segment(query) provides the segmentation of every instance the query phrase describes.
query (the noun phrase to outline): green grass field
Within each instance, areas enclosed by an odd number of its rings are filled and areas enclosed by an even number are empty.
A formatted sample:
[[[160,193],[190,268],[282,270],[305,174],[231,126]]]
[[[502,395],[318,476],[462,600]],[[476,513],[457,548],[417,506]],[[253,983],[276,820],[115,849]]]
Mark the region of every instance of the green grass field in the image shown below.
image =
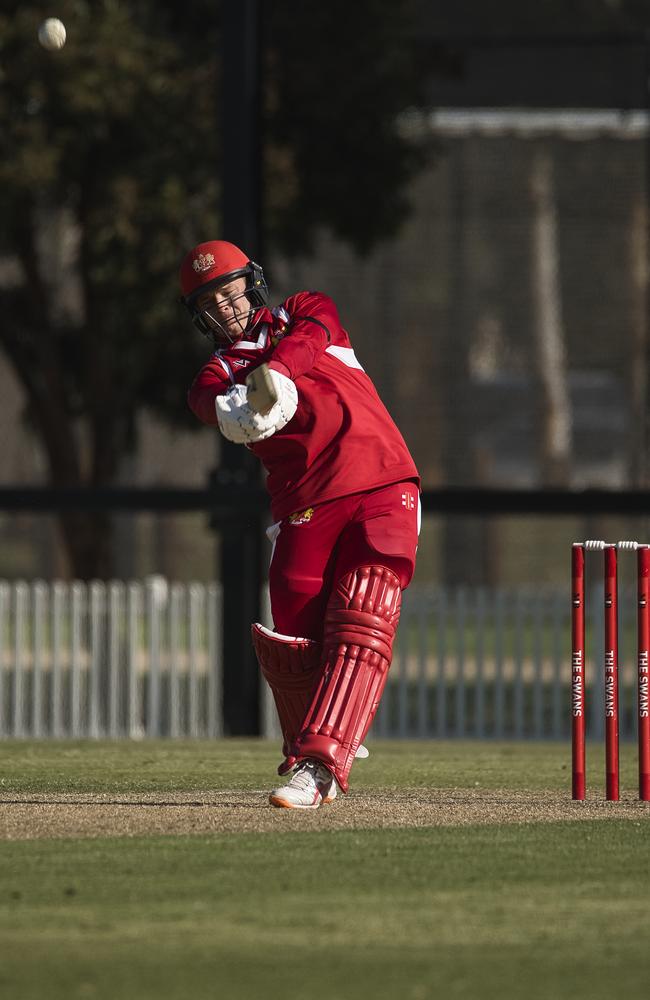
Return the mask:
[[[300,814],[275,811],[272,830],[212,834],[3,840],[0,844],[0,995],[15,1000],[74,998],[223,998],[227,1000],[304,996],[314,1000],[402,1000],[428,998],[576,998],[647,997],[650,970],[647,930],[650,907],[650,807],[634,804],[634,748],[623,747],[623,784],[630,796],[623,819],[603,806],[594,820],[354,829],[333,828],[331,817],[355,810],[355,795],[392,797],[402,789],[441,790],[471,796],[477,788],[497,796],[567,793],[567,747],[553,744],[372,743],[369,760],[356,764],[352,795],[317,813],[319,822],[301,825]],[[2,743],[1,813],[32,796],[62,805],[56,796],[148,794],[162,798],[178,793],[245,792],[262,805],[261,789],[272,786],[278,749],[263,742],[238,740],[216,743],[64,744]],[[598,758],[593,761],[594,781],[600,779]]]

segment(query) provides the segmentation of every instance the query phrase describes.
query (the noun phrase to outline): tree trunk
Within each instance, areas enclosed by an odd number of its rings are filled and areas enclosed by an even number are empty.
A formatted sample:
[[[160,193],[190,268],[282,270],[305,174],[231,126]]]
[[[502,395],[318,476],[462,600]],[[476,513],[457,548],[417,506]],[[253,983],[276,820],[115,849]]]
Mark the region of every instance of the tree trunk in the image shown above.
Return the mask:
[[[536,376],[540,399],[539,444],[540,485],[559,487],[569,485],[571,468],[571,412],[566,355],[562,322],[557,219],[551,155],[547,149],[539,148],[534,153],[531,182],[534,210],[533,235],[533,295],[535,307],[534,328]]]
[[[61,365],[50,339],[51,333],[44,323],[38,350],[31,349],[29,340],[24,331],[7,326],[3,330],[3,343],[25,390],[31,416],[37,426],[50,471],[50,484],[57,488],[102,487],[113,481],[117,462],[115,440],[120,428],[116,426],[117,419],[108,409],[104,415],[101,439],[92,441],[90,462],[83,463],[78,431],[67,412]],[[111,517],[105,512],[60,512],[58,519],[69,565],[70,575],[80,579],[101,578],[111,576]],[[84,465],[90,465],[93,473],[90,477],[84,473]]]
[[[472,269],[469,262],[469,239],[474,209],[471,186],[467,168],[472,149],[469,138],[455,142],[451,171],[451,217],[449,313],[443,363],[445,370],[440,389],[444,399],[443,452],[446,485],[471,487],[481,484],[474,438],[475,429],[474,402],[469,364],[472,317],[475,292]],[[486,519],[481,517],[447,515],[443,520],[442,557],[444,581],[450,585],[480,585],[492,577],[492,567],[490,563]]]
[[[631,420],[630,432],[628,436],[628,485],[633,488],[644,488],[648,483],[647,453],[648,441],[647,435],[649,418],[647,393],[648,385],[649,342],[647,324],[648,291],[647,224],[647,211],[645,201],[641,199],[634,204],[630,230],[630,272],[633,298],[632,309],[632,347],[630,353],[629,373]]]
[[[60,513],[58,520],[69,563],[71,577],[79,580],[108,579],[113,575],[113,564],[111,538],[111,518],[109,513],[101,511],[97,512],[74,511]]]

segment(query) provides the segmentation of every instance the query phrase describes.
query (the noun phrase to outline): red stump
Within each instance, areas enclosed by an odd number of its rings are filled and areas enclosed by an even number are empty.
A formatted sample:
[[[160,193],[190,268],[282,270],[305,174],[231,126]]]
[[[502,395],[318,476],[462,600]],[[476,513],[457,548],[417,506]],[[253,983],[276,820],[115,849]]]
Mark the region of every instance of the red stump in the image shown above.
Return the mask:
[[[571,691],[572,721],[572,799],[581,800],[585,799],[586,779],[585,744],[586,707],[585,700],[585,630],[584,607],[584,576],[585,550],[581,544],[573,544],[572,549],[572,606],[571,610],[572,630],[572,668]]]

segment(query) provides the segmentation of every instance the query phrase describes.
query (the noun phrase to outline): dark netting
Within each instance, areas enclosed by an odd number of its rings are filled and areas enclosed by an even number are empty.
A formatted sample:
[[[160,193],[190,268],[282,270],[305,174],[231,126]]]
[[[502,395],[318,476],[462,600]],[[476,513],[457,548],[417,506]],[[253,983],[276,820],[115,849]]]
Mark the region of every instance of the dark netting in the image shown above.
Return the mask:
[[[646,485],[647,242],[648,118],[645,106],[645,49],[636,43],[580,44],[576,41],[533,44],[530,40],[499,45],[488,41],[456,46],[458,76],[431,86],[432,107],[405,116],[403,125],[417,142],[433,148],[432,160],[411,192],[412,214],[399,236],[362,261],[325,236],[314,259],[296,264],[274,260],[275,277],[285,289],[307,284],[329,291],[339,303],[362,362],[374,377],[414,451],[427,488],[450,486],[586,487],[626,488]]]
[[[638,34],[597,34],[597,27],[558,22],[536,26],[547,34],[507,36],[505,25],[482,25],[501,36],[467,35],[467,28],[449,12],[424,14],[431,26],[430,106],[403,115],[403,129],[432,154],[411,192],[412,213],[399,235],[361,260],[324,234],[314,260],[273,260],[274,276],[284,290],[306,285],[329,291],[338,302],[361,361],[375,380],[412,449],[426,488],[602,489],[620,491],[647,488],[648,242],[648,53]],[[560,520],[541,517],[486,517],[479,504],[475,516],[434,515],[425,519],[418,566],[419,578],[491,584],[539,579],[565,580],[570,539],[615,531],[645,540],[650,526],[647,517],[625,518],[578,515]]]

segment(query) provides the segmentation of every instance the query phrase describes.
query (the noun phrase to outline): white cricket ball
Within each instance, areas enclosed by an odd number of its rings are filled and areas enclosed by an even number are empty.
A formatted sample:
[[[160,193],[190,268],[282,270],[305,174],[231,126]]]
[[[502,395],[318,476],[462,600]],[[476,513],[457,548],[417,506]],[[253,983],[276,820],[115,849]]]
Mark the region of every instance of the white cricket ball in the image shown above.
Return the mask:
[[[66,39],[66,30],[62,21],[57,18],[48,18],[40,24],[38,32],[38,38],[41,45],[48,50],[56,50],[60,49],[64,46]]]

